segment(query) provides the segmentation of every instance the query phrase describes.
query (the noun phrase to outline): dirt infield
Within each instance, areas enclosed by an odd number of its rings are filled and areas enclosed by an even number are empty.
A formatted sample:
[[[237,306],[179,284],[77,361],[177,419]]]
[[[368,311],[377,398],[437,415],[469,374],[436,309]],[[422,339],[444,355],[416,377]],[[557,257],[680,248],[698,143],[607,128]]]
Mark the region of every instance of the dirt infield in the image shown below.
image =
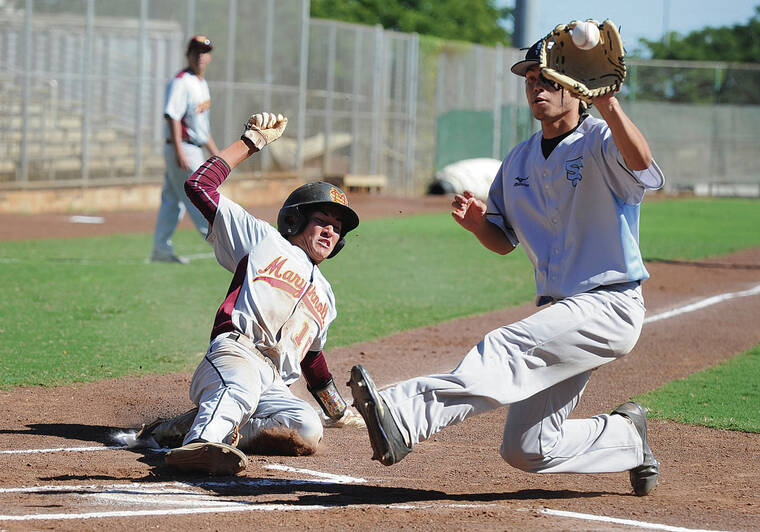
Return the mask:
[[[364,429],[327,429],[321,449],[314,457],[253,457],[244,475],[233,480],[182,476],[166,471],[158,454],[106,448],[116,444],[111,435],[162,415],[172,415],[191,407],[187,395],[190,373],[155,377],[115,379],[67,388],[22,388],[0,393],[0,530],[130,530],[141,528],[203,530],[258,529],[559,530],[629,530],[646,523],[687,529],[758,530],[760,524],[760,436],[654,421],[650,425],[650,442],[662,465],[660,486],[647,499],[632,496],[626,474],[572,475],[530,475],[509,467],[497,453],[507,409],[496,410],[449,428],[419,445],[401,464],[388,468],[370,460],[371,451]],[[702,309],[646,324],[637,348],[625,358],[596,370],[574,417],[607,411],[634,395],[720,362],[760,342],[760,295],[734,298]],[[329,364],[345,397],[351,397],[345,383],[351,365],[362,362],[381,386],[415,375],[450,370],[485,332],[535,312],[534,306],[523,306],[406,332],[380,340],[327,351]],[[760,285],[760,248],[698,263],[648,263],[652,279],[643,285],[649,317],[712,296],[746,290]],[[0,238],[64,237],[113,232],[151,232],[155,213],[105,214],[105,223],[58,230],[63,216],[23,217],[24,223],[0,218]],[[353,199],[362,218],[448,209],[446,198],[383,201],[370,196]],[[301,381],[292,388],[297,395],[312,400]],[[59,448],[95,448],[91,450],[51,452]],[[256,212],[264,218],[272,219],[273,210]]]

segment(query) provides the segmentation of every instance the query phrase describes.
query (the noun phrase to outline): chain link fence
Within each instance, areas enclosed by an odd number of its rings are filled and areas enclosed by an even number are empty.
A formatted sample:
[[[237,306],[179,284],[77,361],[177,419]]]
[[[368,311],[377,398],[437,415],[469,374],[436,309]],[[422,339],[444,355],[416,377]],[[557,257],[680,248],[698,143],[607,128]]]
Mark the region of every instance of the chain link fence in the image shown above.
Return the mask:
[[[525,103],[522,80],[509,72],[509,66],[525,53],[511,48],[482,46],[326,20],[310,19],[307,0],[0,0],[0,117],[0,189],[159,182],[163,175],[164,120],[162,114],[165,83],[185,66],[184,49],[189,36],[200,32],[211,37],[215,46],[206,74],[211,91],[211,132],[221,148],[237,138],[249,113],[265,110],[281,112],[291,119],[286,135],[258,156],[245,162],[242,171],[295,174],[307,180],[350,174],[387,176],[389,193],[408,195],[424,194],[436,170],[458,160],[480,157],[503,158],[514,145],[538,129]],[[672,190],[753,191],[760,196],[760,155],[755,147],[760,121],[760,66],[629,60],[630,73],[621,95],[626,110],[646,135]]]

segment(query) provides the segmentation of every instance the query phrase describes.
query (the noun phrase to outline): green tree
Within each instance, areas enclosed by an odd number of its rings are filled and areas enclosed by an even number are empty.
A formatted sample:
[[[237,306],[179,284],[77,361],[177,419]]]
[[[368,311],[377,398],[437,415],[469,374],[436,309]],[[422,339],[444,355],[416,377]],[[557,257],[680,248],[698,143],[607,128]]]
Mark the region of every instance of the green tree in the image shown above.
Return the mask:
[[[637,98],[642,99],[692,103],[760,104],[757,88],[760,84],[760,71],[729,66],[718,68],[651,68],[641,69],[637,81]],[[683,36],[674,31],[664,39],[658,42],[640,38],[640,43],[647,48],[653,59],[724,62],[733,63],[760,63],[760,6],[755,8],[755,13],[746,24],[727,27],[706,27]]]
[[[745,25],[735,25],[731,27],[706,27],[683,36],[675,32],[670,33],[666,38],[660,41],[652,41],[645,39],[640,39],[641,44],[649,50],[653,59],[661,59],[755,63],[760,62],[760,6],[758,6],[754,15]]]
[[[509,45],[511,38],[510,33],[500,24],[512,15],[512,8],[498,8],[493,0],[311,0],[311,16],[370,25],[381,24],[385,29],[403,32],[414,32],[446,39],[459,40],[488,45],[500,44]]]

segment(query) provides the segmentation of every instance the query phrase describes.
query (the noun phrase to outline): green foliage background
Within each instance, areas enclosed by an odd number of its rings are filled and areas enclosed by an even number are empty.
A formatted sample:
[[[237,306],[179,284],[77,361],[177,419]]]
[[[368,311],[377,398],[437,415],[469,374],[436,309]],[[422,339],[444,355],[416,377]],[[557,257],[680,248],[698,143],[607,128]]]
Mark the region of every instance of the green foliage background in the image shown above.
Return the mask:
[[[501,44],[509,45],[511,36],[501,23],[512,14],[511,8],[497,6],[495,0],[440,0],[436,1],[422,0],[311,0],[310,12],[312,17],[332,19],[369,25],[379,24],[389,30],[433,36],[445,39],[465,41],[487,45]]]

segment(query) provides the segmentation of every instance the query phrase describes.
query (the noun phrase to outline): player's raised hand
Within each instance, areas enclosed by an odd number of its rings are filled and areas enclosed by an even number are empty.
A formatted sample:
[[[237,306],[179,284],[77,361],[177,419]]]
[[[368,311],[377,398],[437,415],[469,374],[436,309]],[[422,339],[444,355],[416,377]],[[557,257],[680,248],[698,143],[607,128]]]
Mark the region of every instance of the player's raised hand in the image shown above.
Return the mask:
[[[251,116],[246,124],[242,137],[248,140],[259,150],[278,139],[283,133],[289,120],[281,114],[277,114],[265,112],[255,114]]]
[[[456,194],[452,202],[452,216],[461,226],[470,231],[477,234],[478,231],[487,221],[485,217],[486,209],[486,204],[482,201],[476,198],[472,192],[468,190],[461,194]]]

